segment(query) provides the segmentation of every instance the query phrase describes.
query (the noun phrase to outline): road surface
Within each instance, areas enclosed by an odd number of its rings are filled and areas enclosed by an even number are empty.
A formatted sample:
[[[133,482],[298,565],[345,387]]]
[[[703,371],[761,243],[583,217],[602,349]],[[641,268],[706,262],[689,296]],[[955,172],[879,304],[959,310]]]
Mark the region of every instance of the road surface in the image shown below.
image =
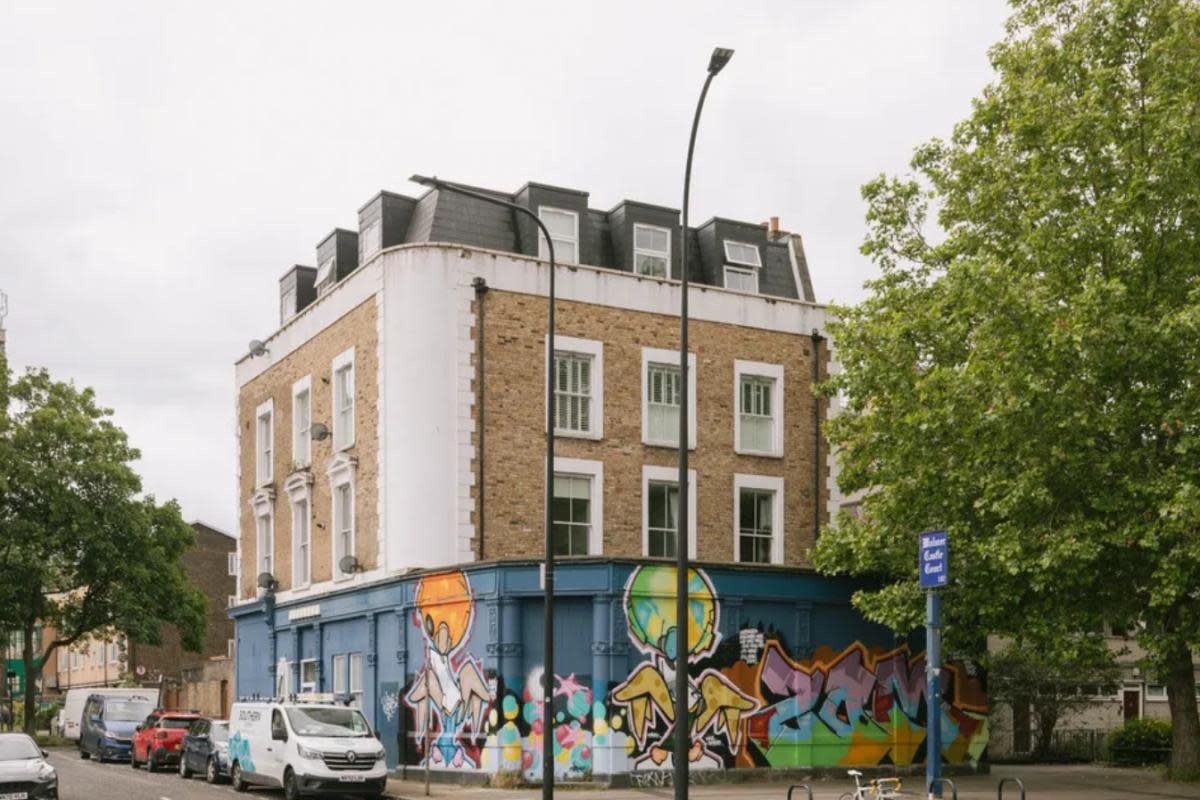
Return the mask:
[[[277,790],[257,789],[245,794],[236,793],[228,784],[209,785],[199,776],[185,781],[179,777],[176,768],[151,774],[143,768],[134,771],[127,762],[101,764],[94,759],[82,761],[77,751],[69,749],[55,749],[50,751],[49,761],[58,771],[60,800],[234,800],[283,800],[283,793]]]

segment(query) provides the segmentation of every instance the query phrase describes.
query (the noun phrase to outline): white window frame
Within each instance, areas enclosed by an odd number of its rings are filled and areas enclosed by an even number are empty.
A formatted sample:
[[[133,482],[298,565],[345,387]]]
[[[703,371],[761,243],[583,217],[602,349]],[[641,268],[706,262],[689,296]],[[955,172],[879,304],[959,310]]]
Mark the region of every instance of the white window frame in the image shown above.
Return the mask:
[[[362,652],[348,653],[347,668],[347,688],[353,704],[361,709],[364,690],[364,661]]]
[[[344,695],[348,693],[348,658],[347,654],[337,654],[332,657],[331,669],[332,671],[332,692],[336,695]]]
[[[237,577],[240,571],[239,566],[239,553],[235,551],[227,554],[228,561],[227,566],[227,572],[229,576]]]
[[[725,256],[725,263],[755,268],[762,268],[761,252],[758,245],[747,242],[735,240],[724,240],[723,244],[723,248]],[[738,247],[744,247],[753,249],[755,256],[753,261],[737,258],[731,255],[730,250],[731,245]]]
[[[334,581],[344,581],[352,579],[355,573],[342,573],[340,566],[340,558],[338,551],[338,542],[340,535],[338,528],[338,491],[345,486],[349,486],[350,506],[350,538],[349,551],[341,555],[357,555],[356,470],[356,461],[344,454],[339,454],[330,465],[328,473],[330,484],[330,544],[332,560],[332,573]]]
[[[258,512],[254,515],[256,555],[256,570],[255,577],[257,586],[257,576],[267,572],[274,577],[277,566],[274,562],[275,558],[274,526],[273,511],[269,508],[264,512]],[[264,535],[262,525],[265,520],[266,532],[265,536],[267,547],[264,547]],[[264,553],[269,553],[270,564],[265,562]]]
[[[359,244],[359,265],[361,266],[382,249],[382,217],[374,220],[361,229],[358,240]]]
[[[555,457],[555,475],[586,477],[591,481],[589,507],[589,527],[588,556],[602,555],[604,535],[603,529],[604,465],[602,461],[582,459]]]
[[[723,272],[723,288],[733,291],[759,294],[759,275],[758,271],[753,269],[726,265]],[[736,288],[729,285],[728,277],[731,272],[742,275],[747,275],[753,278],[754,282],[753,289]]]
[[[356,382],[355,349],[351,347],[334,358],[331,365],[330,381],[332,394],[331,406],[333,413],[332,427],[333,445],[335,451],[347,450],[355,445],[356,409]],[[350,398],[350,418],[348,431],[342,420],[344,410],[338,390],[338,372],[347,366],[349,370]]]
[[[751,563],[740,561],[740,514],[741,490],[746,489],[772,492],[772,533],[770,565],[782,565],[784,561],[784,537],[785,481],[783,477],[763,475],[735,473],[733,492],[733,551],[732,560],[736,563]]]
[[[591,358],[591,392],[590,431],[579,431],[555,428],[555,436],[595,440],[603,439],[604,432],[604,347],[601,341],[558,335],[554,336],[554,353],[574,354]],[[543,376],[547,382],[555,380],[555,376],[548,372]],[[549,335],[544,337],[544,347],[549,349]],[[543,362],[547,367],[553,362],[543,357]],[[557,413],[554,418],[557,424]]]
[[[1149,701],[1167,701],[1167,690],[1165,685],[1159,684],[1147,684],[1145,691],[1145,699]]]
[[[300,661],[298,673],[298,677],[299,689],[301,693],[314,692],[317,690],[319,683],[319,672],[316,659],[307,658]],[[314,674],[311,682],[305,682],[304,678],[305,668],[309,664],[313,665]]]
[[[642,514],[642,556],[649,557],[649,486],[651,482],[678,484],[679,468],[650,465],[643,465],[641,498]],[[687,537],[689,558],[696,558],[697,536],[697,474],[695,470],[688,469],[688,522]]]
[[[313,398],[310,374],[295,382],[292,387],[292,459],[294,467],[301,468],[307,466],[311,463],[311,433]],[[302,420],[298,412],[299,406],[298,399],[303,396],[307,397],[306,419]]]
[[[739,359],[734,361],[734,449],[737,454],[782,458],[784,454],[784,406],[785,394],[784,365],[744,360]],[[772,398],[773,435],[771,449],[764,451],[743,448],[741,442],[742,413],[741,408],[741,386],[743,377],[767,379],[773,381]]]
[[[538,209],[538,217],[545,224],[544,213],[569,215],[573,219],[574,229],[574,239],[560,236],[552,236],[555,240],[555,255],[556,263],[567,264],[577,264],[582,262],[580,239],[579,213],[571,210],[550,206],[541,205]],[[542,260],[549,260],[549,248],[539,225],[537,230],[538,242],[538,257]],[[575,252],[575,259],[564,258],[559,245],[559,241],[571,242],[574,246]],[[551,227],[547,223],[547,229]]]
[[[638,271],[637,260],[639,255],[644,255],[659,258],[665,257],[666,261],[665,274],[663,278],[668,279],[672,278],[672,242],[671,229],[659,226],[642,223],[634,223],[632,239],[633,251],[632,273],[647,277],[654,277]],[[661,232],[666,234],[667,242],[665,253],[637,247],[637,235],[639,229]]]
[[[108,659],[109,663],[118,663],[120,659],[119,646],[118,642],[115,641],[108,643]]]
[[[232,608],[238,605],[238,597],[235,593],[231,595],[227,595],[227,608]]]
[[[273,464],[275,457],[274,439],[275,431],[274,420],[273,397],[256,407],[254,421],[255,465],[256,487],[262,487],[270,485],[273,481],[274,475]],[[265,417],[267,421],[267,430],[264,442],[264,434],[261,423]]]
[[[649,393],[648,368],[652,364],[678,367],[680,363],[679,352],[675,350],[643,347],[641,369],[641,413],[642,443],[651,446],[678,447],[678,442],[674,440],[666,441],[653,440],[650,436],[648,411]],[[688,450],[696,449],[697,428],[696,409],[697,361],[695,352],[688,352],[687,384],[688,420]]]
[[[336,277],[336,252],[318,265],[318,269],[314,283],[315,286],[320,286],[328,282],[332,282],[332,279]]]
[[[296,315],[297,295],[297,287],[294,285],[285,290],[281,295],[280,304],[281,318],[281,322],[286,322]]]
[[[309,587],[312,582],[313,511],[311,486],[313,481],[311,474],[304,472],[292,476],[284,486],[289,500],[288,506],[291,536],[291,589],[301,589]],[[300,530],[297,524],[297,516],[298,506],[304,503],[307,515],[307,544],[305,569],[306,579],[302,581],[296,579],[300,571],[300,551],[298,535]]]

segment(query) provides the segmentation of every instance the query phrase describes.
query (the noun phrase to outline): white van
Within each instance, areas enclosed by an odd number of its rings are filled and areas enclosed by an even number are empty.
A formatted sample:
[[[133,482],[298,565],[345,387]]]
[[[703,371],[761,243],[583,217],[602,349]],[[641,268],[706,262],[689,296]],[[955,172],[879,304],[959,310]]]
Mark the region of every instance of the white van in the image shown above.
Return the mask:
[[[304,796],[345,796],[380,797],[386,788],[387,772],[385,752],[366,719],[358,709],[330,702],[264,700],[233,703],[229,722],[229,755],[232,785],[237,791],[244,791],[251,785],[282,787],[288,800]]]
[[[69,689],[66,694],[62,711],[62,736],[78,742],[83,711],[88,698],[93,695],[105,697],[137,698],[147,700],[156,708],[159,703],[159,691],[157,687],[126,688],[91,687]]]

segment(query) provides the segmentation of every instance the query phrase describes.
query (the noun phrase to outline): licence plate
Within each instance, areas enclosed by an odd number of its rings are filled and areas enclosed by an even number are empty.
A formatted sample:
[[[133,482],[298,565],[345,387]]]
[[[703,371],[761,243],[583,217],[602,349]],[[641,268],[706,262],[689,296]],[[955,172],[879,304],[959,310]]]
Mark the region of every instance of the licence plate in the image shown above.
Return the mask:
[[[360,783],[365,782],[365,776],[361,775],[342,775],[338,777],[340,782],[351,782]],[[0,796],[0,800],[4,800],[4,796]]]
[[[27,800],[28,796],[28,792],[14,792],[12,793],[6,793],[0,794],[0,800]]]

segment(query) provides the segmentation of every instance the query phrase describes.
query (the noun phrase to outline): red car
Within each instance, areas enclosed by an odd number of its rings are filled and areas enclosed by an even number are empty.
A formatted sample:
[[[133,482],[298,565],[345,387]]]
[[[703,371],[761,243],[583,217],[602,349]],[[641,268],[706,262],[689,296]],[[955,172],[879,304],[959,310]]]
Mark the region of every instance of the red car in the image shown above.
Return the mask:
[[[158,710],[148,716],[146,720],[138,726],[132,738],[131,765],[135,769],[144,763],[149,771],[153,772],[160,767],[178,764],[182,748],[182,741],[192,723],[201,717],[197,713],[177,712],[166,712]]]

